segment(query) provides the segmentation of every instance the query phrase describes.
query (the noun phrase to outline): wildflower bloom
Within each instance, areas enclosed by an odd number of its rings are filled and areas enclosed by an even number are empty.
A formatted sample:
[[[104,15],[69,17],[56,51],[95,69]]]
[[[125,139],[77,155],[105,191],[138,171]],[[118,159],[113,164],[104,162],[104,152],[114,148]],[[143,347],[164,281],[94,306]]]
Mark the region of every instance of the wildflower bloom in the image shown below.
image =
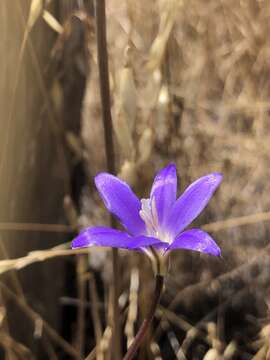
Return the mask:
[[[176,168],[174,164],[170,164],[157,174],[154,180],[149,199],[139,200],[127,183],[108,173],[100,173],[95,178],[95,183],[107,209],[116,216],[126,231],[122,231],[106,227],[94,227],[85,229],[72,241],[72,248],[78,248],[92,246],[112,247],[133,250],[141,250],[147,253],[154,251],[162,256],[174,249],[187,249],[201,252],[216,256],[220,255],[220,249],[210,235],[199,229],[192,229],[184,230],[204,209],[222,180],[222,175],[218,173],[212,173],[202,177],[191,184],[177,200],[177,179]]]

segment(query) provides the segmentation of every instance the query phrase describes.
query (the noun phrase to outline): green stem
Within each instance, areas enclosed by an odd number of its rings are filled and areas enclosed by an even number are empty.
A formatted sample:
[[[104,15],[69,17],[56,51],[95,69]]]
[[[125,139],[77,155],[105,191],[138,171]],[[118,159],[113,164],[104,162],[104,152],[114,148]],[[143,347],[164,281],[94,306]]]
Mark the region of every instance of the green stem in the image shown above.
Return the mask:
[[[154,317],[156,309],[158,305],[161,295],[163,287],[164,280],[163,276],[158,274],[157,276],[156,274],[156,283],[155,290],[152,302],[149,311],[133,341],[128,350],[123,360],[129,360],[133,359],[145,336]]]

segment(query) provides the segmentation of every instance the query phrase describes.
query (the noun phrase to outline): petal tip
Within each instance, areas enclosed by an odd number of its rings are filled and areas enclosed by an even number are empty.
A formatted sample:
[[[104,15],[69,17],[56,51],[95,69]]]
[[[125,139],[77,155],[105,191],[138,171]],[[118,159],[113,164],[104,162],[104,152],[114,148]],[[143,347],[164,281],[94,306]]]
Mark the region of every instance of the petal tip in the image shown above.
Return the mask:
[[[80,243],[76,237],[71,243],[71,249],[76,249],[84,247],[81,245],[80,244]]]
[[[211,254],[212,255],[217,257],[221,257],[221,249],[217,246],[216,245],[216,250],[215,248]]]
[[[94,241],[91,241],[91,235],[103,228],[99,227],[95,227],[91,228],[86,228],[79,233],[72,241],[71,244],[71,248],[74,249],[90,247],[94,245]]]
[[[167,167],[173,169],[177,170],[176,169],[176,167],[175,163],[172,162],[168,164]]]
[[[163,171],[166,171],[171,172],[175,174],[176,174],[176,165],[174,163],[170,163],[165,167],[164,167]]]
[[[219,185],[223,179],[223,175],[222,173],[214,172],[216,173],[212,173],[208,175],[209,182],[211,182],[211,183]]]
[[[99,185],[101,185],[105,179],[106,178],[109,176],[111,176],[111,174],[105,172],[101,172],[99,173],[94,177],[94,181],[97,188],[99,188]]]
[[[176,167],[175,163],[172,163],[172,162],[168,164],[160,170],[159,169],[159,174],[162,173],[167,172],[165,173],[170,172],[175,172],[176,174]]]
[[[77,236],[71,243],[71,248],[74,249],[82,248],[90,246],[86,240],[85,233],[83,232]]]

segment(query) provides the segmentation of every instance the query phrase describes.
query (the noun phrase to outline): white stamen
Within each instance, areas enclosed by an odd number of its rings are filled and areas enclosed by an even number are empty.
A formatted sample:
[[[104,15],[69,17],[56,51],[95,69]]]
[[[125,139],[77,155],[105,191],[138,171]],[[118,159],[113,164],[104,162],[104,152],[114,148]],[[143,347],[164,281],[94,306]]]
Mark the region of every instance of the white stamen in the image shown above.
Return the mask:
[[[157,210],[155,197],[153,197],[150,205],[150,201],[149,199],[149,204],[151,212],[153,224],[157,232],[158,230],[158,215]]]
[[[145,223],[148,237],[149,236],[153,236],[159,239],[164,242],[171,243],[171,239],[170,235],[160,228],[158,221],[158,215],[155,198],[154,197],[150,200],[151,199],[141,199],[141,208],[140,213],[139,211],[140,216]]]
[[[148,235],[155,235],[155,228],[153,222],[151,210],[150,201],[149,199],[142,199],[141,202],[142,206],[140,211],[139,213],[141,217],[145,223]]]

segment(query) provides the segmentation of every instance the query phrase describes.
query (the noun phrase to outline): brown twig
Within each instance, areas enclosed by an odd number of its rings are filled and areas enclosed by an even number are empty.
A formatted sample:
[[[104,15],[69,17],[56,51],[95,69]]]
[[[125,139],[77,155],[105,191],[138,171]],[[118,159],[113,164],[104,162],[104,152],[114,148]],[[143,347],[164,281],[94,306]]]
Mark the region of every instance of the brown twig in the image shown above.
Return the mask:
[[[99,77],[100,85],[101,107],[104,131],[107,169],[110,173],[115,173],[115,160],[112,131],[113,132],[111,112],[110,89],[109,81],[108,58],[107,46],[106,29],[106,23],[105,0],[98,0],[95,2],[96,14],[96,27],[97,39],[98,59]],[[117,249],[112,249],[113,273],[113,328],[114,358],[117,360],[121,358],[120,330],[119,319],[118,297],[119,293],[119,274],[118,253]],[[112,227],[115,220],[111,219]]]
[[[109,78],[108,61],[106,25],[105,0],[97,0],[96,3],[96,29],[97,37],[98,59],[99,74],[101,103],[101,107],[104,130],[105,143],[105,147],[107,167],[108,171],[115,174],[115,160],[113,140],[112,134],[113,130],[111,112],[111,104]]]
[[[4,283],[0,283],[0,288],[4,291],[5,295],[19,307],[34,323],[41,322],[45,334],[68,354],[73,358],[80,359],[78,352],[66,341],[47,323],[42,317],[31,308],[27,304],[24,300],[21,299],[7,287]]]
[[[125,327],[125,332],[127,339],[127,346],[129,346],[132,342],[134,338],[134,324],[137,318],[138,306],[138,301],[139,279],[139,271],[137,267],[133,267],[131,271],[130,280],[130,284],[129,303],[129,307],[126,324]]]
[[[164,277],[160,275],[156,275],[156,285],[154,294],[152,302],[149,311],[133,341],[128,350],[123,360],[132,360],[135,355],[145,336],[154,317],[157,306],[159,302],[163,287]]]
[[[87,267],[87,258],[84,254],[83,256],[77,256],[76,268],[77,272],[77,277],[78,295],[79,299],[77,321],[78,322],[77,329],[77,337],[76,348],[80,354],[80,358],[83,358],[84,353],[85,339],[85,318],[86,288],[86,279],[85,275]]]
[[[77,325],[76,342],[76,349],[80,355],[80,358],[83,358],[84,354],[85,340],[85,314],[86,292],[86,283],[87,279],[85,275],[87,268],[87,254],[82,256],[76,256],[76,266],[78,297]],[[64,197],[63,205],[67,218],[71,227],[75,231],[80,232],[80,227],[78,221],[78,214],[74,203],[69,194]]]
[[[27,223],[7,222],[4,222],[0,223],[0,230],[5,231],[32,231],[41,232],[70,233],[74,232],[74,227],[73,229],[70,225],[60,224],[53,224],[31,223]]]
[[[95,278],[93,274],[89,274],[89,294],[91,301],[91,312],[94,330],[96,343],[97,351],[97,360],[101,359],[102,355],[100,351],[100,345],[102,337],[102,326],[99,311],[99,300],[97,291]]]
[[[250,225],[270,220],[270,213],[269,211],[267,212],[260,212],[244,216],[232,218],[203,225],[202,228],[207,231],[216,232],[218,231],[246,225]]]
[[[10,272],[10,279],[16,292],[16,293],[25,304],[27,304],[27,302],[24,294],[23,289],[19,280],[17,272],[16,273],[15,269]],[[53,357],[54,353],[55,353],[52,345],[49,340],[44,335],[41,340],[42,340],[43,347],[46,353],[49,355],[50,359],[54,359],[56,357]],[[8,262],[9,259],[9,255],[7,250],[3,242],[0,243],[0,248],[2,253],[4,257]],[[6,325],[6,336],[10,336],[7,322],[3,325]],[[4,296],[2,296],[2,290],[0,293],[1,301],[4,305],[5,306]],[[26,358],[33,358],[32,355],[27,355]]]
[[[7,351],[5,352],[10,354],[9,355],[8,359],[19,359],[26,360],[26,359],[30,360],[34,360],[34,357],[29,348],[26,347],[26,346],[19,342],[15,340],[8,334],[2,331],[0,333],[0,345]]]
[[[46,250],[40,250],[29,252],[26,256],[14,259],[0,260],[0,275],[12,270],[19,270],[34,263],[39,262],[45,261],[57,257],[68,256],[72,256],[80,254],[87,254],[90,250],[86,248],[79,249],[73,250],[75,249],[65,249],[71,245],[69,244],[64,244],[58,247],[56,247]]]

